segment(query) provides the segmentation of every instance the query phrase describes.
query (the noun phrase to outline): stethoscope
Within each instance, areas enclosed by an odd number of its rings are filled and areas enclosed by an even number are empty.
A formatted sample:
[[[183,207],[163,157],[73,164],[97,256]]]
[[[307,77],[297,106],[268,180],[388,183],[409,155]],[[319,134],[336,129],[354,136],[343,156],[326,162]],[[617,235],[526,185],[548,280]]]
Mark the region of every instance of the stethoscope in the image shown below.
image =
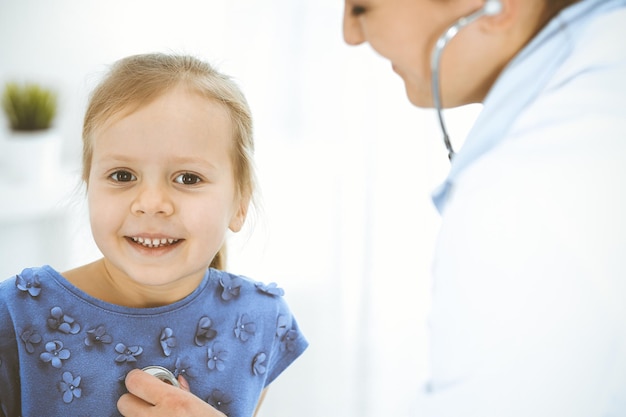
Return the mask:
[[[451,161],[455,154],[450,139],[443,117],[441,99],[440,64],[442,52],[451,39],[459,32],[459,30],[483,16],[491,16],[500,13],[502,9],[502,5],[500,0],[487,0],[482,8],[469,15],[460,18],[452,25],[439,37],[431,54],[431,77],[434,106],[437,112],[439,122],[443,136],[443,141],[448,152],[448,157]]]
[[[142,369],[144,371],[166,383],[175,387],[180,388],[180,385],[175,376],[172,372],[165,368],[160,366],[149,366]]]

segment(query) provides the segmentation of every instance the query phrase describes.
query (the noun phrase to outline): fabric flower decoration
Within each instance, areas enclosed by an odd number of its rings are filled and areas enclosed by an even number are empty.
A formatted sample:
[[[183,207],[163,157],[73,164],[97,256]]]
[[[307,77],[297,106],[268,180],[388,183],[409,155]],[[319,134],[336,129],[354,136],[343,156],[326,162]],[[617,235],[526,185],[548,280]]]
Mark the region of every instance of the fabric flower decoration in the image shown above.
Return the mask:
[[[84,344],[89,347],[102,344],[110,344],[112,341],[112,337],[106,333],[106,329],[102,324],[96,328],[88,330],[87,335],[84,340]]]
[[[175,365],[174,376],[177,377],[180,375],[187,376],[193,378],[198,376],[196,369],[192,365],[192,361],[187,357],[183,358],[177,358]]]
[[[291,329],[282,337],[281,341],[281,345],[280,349],[284,352],[286,350],[290,352],[293,352],[296,348],[296,343],[295,343],[298,337],[298,332],[295,330]]]
[[[250,321],[247,314],[242,314],[239,318],[236,325],[234,329],[235,336],[242,341],[245,342],[252,336],[254,336],[256,329],[256,325],[254,322]]]
[[[46,343],[45,347],[46,351],[40,354],[40,358],[42,361],[48,363],[49,361],[54,368],[62,368],[62,361],[70,358],[70,351],[63,348],[64,344],[60,341],[57,340]]]
[[[205,346],[208,342],[216,337],[217,331],[211,328],[212,324],[213,324],[210,318],[203,316],[199,321],[196,332],[194,341],[197,346]]]
[[[279,337],[280,343],[280,349],[283,353],[286,350],[291,352],[295,350],[296,347],[295,342],[298,337],[298,332],[295,330],[289,328],[289,321],[288,317],[284,315],[280,315],[278,318],[277,333],[275,334]]]
[[[16,275],[16,286],[19,290],[23,292],[27,292],[32,297],[36,297],[40,294],[41,290],[39,276],[35,275],[31,278],[25,278],[20,275]]]
[[[265,374],[267,369],[266,365],[267,355],[267,354],[263,352],[259,352],[253,359],[252,364],[252,373],[256,376]]]
[[[223,371],[225,368],[225,361],[228,355],[228,352],[222,349],[222,348],[218,343],[214,343],[213,346],[208,348],[208,360],[207,365],[210,370],[214,370]]]
[[[132,363],[137,361],[136,357],[142,354],[143,348],[139,346],[134,346],[126,347],[123,343],[119,343],[115,346],[115,350],[119,355],[115,358],[115,362],[120,363]]]
[[[63,395],[63,399],[64,403],[71,403],[74,398],[80,398],[82,393],[82,389],[80,387],[81,377],[77,376],[75,379],[70,372],[64,372],[62,377],[63,379],[59,384],[59,388]]]
[[[222,300],[228,301],[239,296],[242,283],[242,279],[237,276],[225,274],[220,278],[220,283],[223,289],[221,296]]]
[[[288,330],[289,323],[289,319],[287,316],[283,315],[279,315],[277,319],[277,331],[276,335],[281,338]]]
[[[52,308],[50,314],[49,318],[47,320],[48,327],[66,334],[77,334],[80,330],[80,325],[74,321],[76,320],[68,315],[64,314],[61,308],[57,306]]]
[[[278,287],[276,283],[273,282],[267,285],[264,284],[258,281],[255,285],[256,287],[259,291],[269,295],[276,296],[282,296],[284,295],[284,291],[283,289]]]
[[[24,330],[19,338],[24,342],[26,351],[31,354],[34,353],[34,346],[32,345],[39,344],[42,340],[42,338],[36,331],[30,329]]]
[[[225,414],[227,414],[229,404],[233,401],[232,397],[228,394],[222,391],[216,389],[212,391],[212,392],[207,400],[207,404],[208,403],[215,408]]]
[[[164,328],[160,336],[160,344],[163,352],[165,356],[169,357],[171,354],[171,349],[177,345],[176,339],[171,328]]]

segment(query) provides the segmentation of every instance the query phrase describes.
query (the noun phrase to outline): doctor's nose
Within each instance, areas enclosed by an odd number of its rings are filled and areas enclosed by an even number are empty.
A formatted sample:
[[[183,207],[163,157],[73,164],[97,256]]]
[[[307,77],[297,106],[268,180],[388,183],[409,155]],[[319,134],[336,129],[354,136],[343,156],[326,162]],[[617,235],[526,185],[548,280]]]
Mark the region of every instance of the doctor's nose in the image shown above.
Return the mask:
[[[170,216],[174,211],[174,206],[173,201],[169,192],[165,186],[156,184],[143,184],[138,187],[138,192],[131,205],[131,212],[136,215],[141,215],[145,214],[150,215],[155,215]]]
[[[352,13],[351,6],[347,5],[344,6],[343,25],[343,33],[344,41],[349,45],[355,46],[363,43],[366,41],[361,23],[358,17],[354,16]]]

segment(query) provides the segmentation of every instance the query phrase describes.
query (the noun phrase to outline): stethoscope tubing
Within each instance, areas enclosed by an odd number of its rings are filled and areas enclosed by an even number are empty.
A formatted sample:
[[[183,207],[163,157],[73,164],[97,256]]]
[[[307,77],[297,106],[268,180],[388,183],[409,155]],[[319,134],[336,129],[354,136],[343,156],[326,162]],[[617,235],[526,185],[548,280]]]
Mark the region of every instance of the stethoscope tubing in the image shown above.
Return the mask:
[[[448,44],[457,34],[462,28],[475,21],[479,18],[489,13],[484,7],[471,14],[460,18],[443,33],[438,39],[431,54],[431,80],[433,100],[434,107],[436,110],[443,137],[443,141],[447,151],[449,160],[453,159],[455,152],[451,143],[450,139],[443,116],[443,107],[441,99],[441,84],[440,75],[441,57],[444,49]]]

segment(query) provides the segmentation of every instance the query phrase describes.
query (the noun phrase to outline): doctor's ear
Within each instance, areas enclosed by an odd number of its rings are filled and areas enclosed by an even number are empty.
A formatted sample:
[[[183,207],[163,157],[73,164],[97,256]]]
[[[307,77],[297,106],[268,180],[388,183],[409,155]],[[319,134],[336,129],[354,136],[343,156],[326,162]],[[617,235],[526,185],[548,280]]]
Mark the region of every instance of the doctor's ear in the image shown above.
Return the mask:
[[[545,17],[547,6],[547,0],[486,0],[483,6],[485,14],[479,23],[484,31],[491,32],[510,32],[507,34],[519,38],[525,38],[524,43],[534,35],[545,23]]]
[[[492,9],[493,14],[485,13],[484,17],[479,22],[483,30],[490,32],[501,32],[506,31],[514,39],[522,41],[524,44],[536,34],[553,16],[553,12],[549,6],[549,2],[545,0],[487,0],[484,5],[485,11]],[[493,2],[490,6],[489,2]]]
[[[520,6],[521,1],[526,1],[531,2],[535,0],[486,0],[482,10],[483,10],[484,16],[480,21],[482,26],[485,30],[500,30],[512,27],[519,17]]]

